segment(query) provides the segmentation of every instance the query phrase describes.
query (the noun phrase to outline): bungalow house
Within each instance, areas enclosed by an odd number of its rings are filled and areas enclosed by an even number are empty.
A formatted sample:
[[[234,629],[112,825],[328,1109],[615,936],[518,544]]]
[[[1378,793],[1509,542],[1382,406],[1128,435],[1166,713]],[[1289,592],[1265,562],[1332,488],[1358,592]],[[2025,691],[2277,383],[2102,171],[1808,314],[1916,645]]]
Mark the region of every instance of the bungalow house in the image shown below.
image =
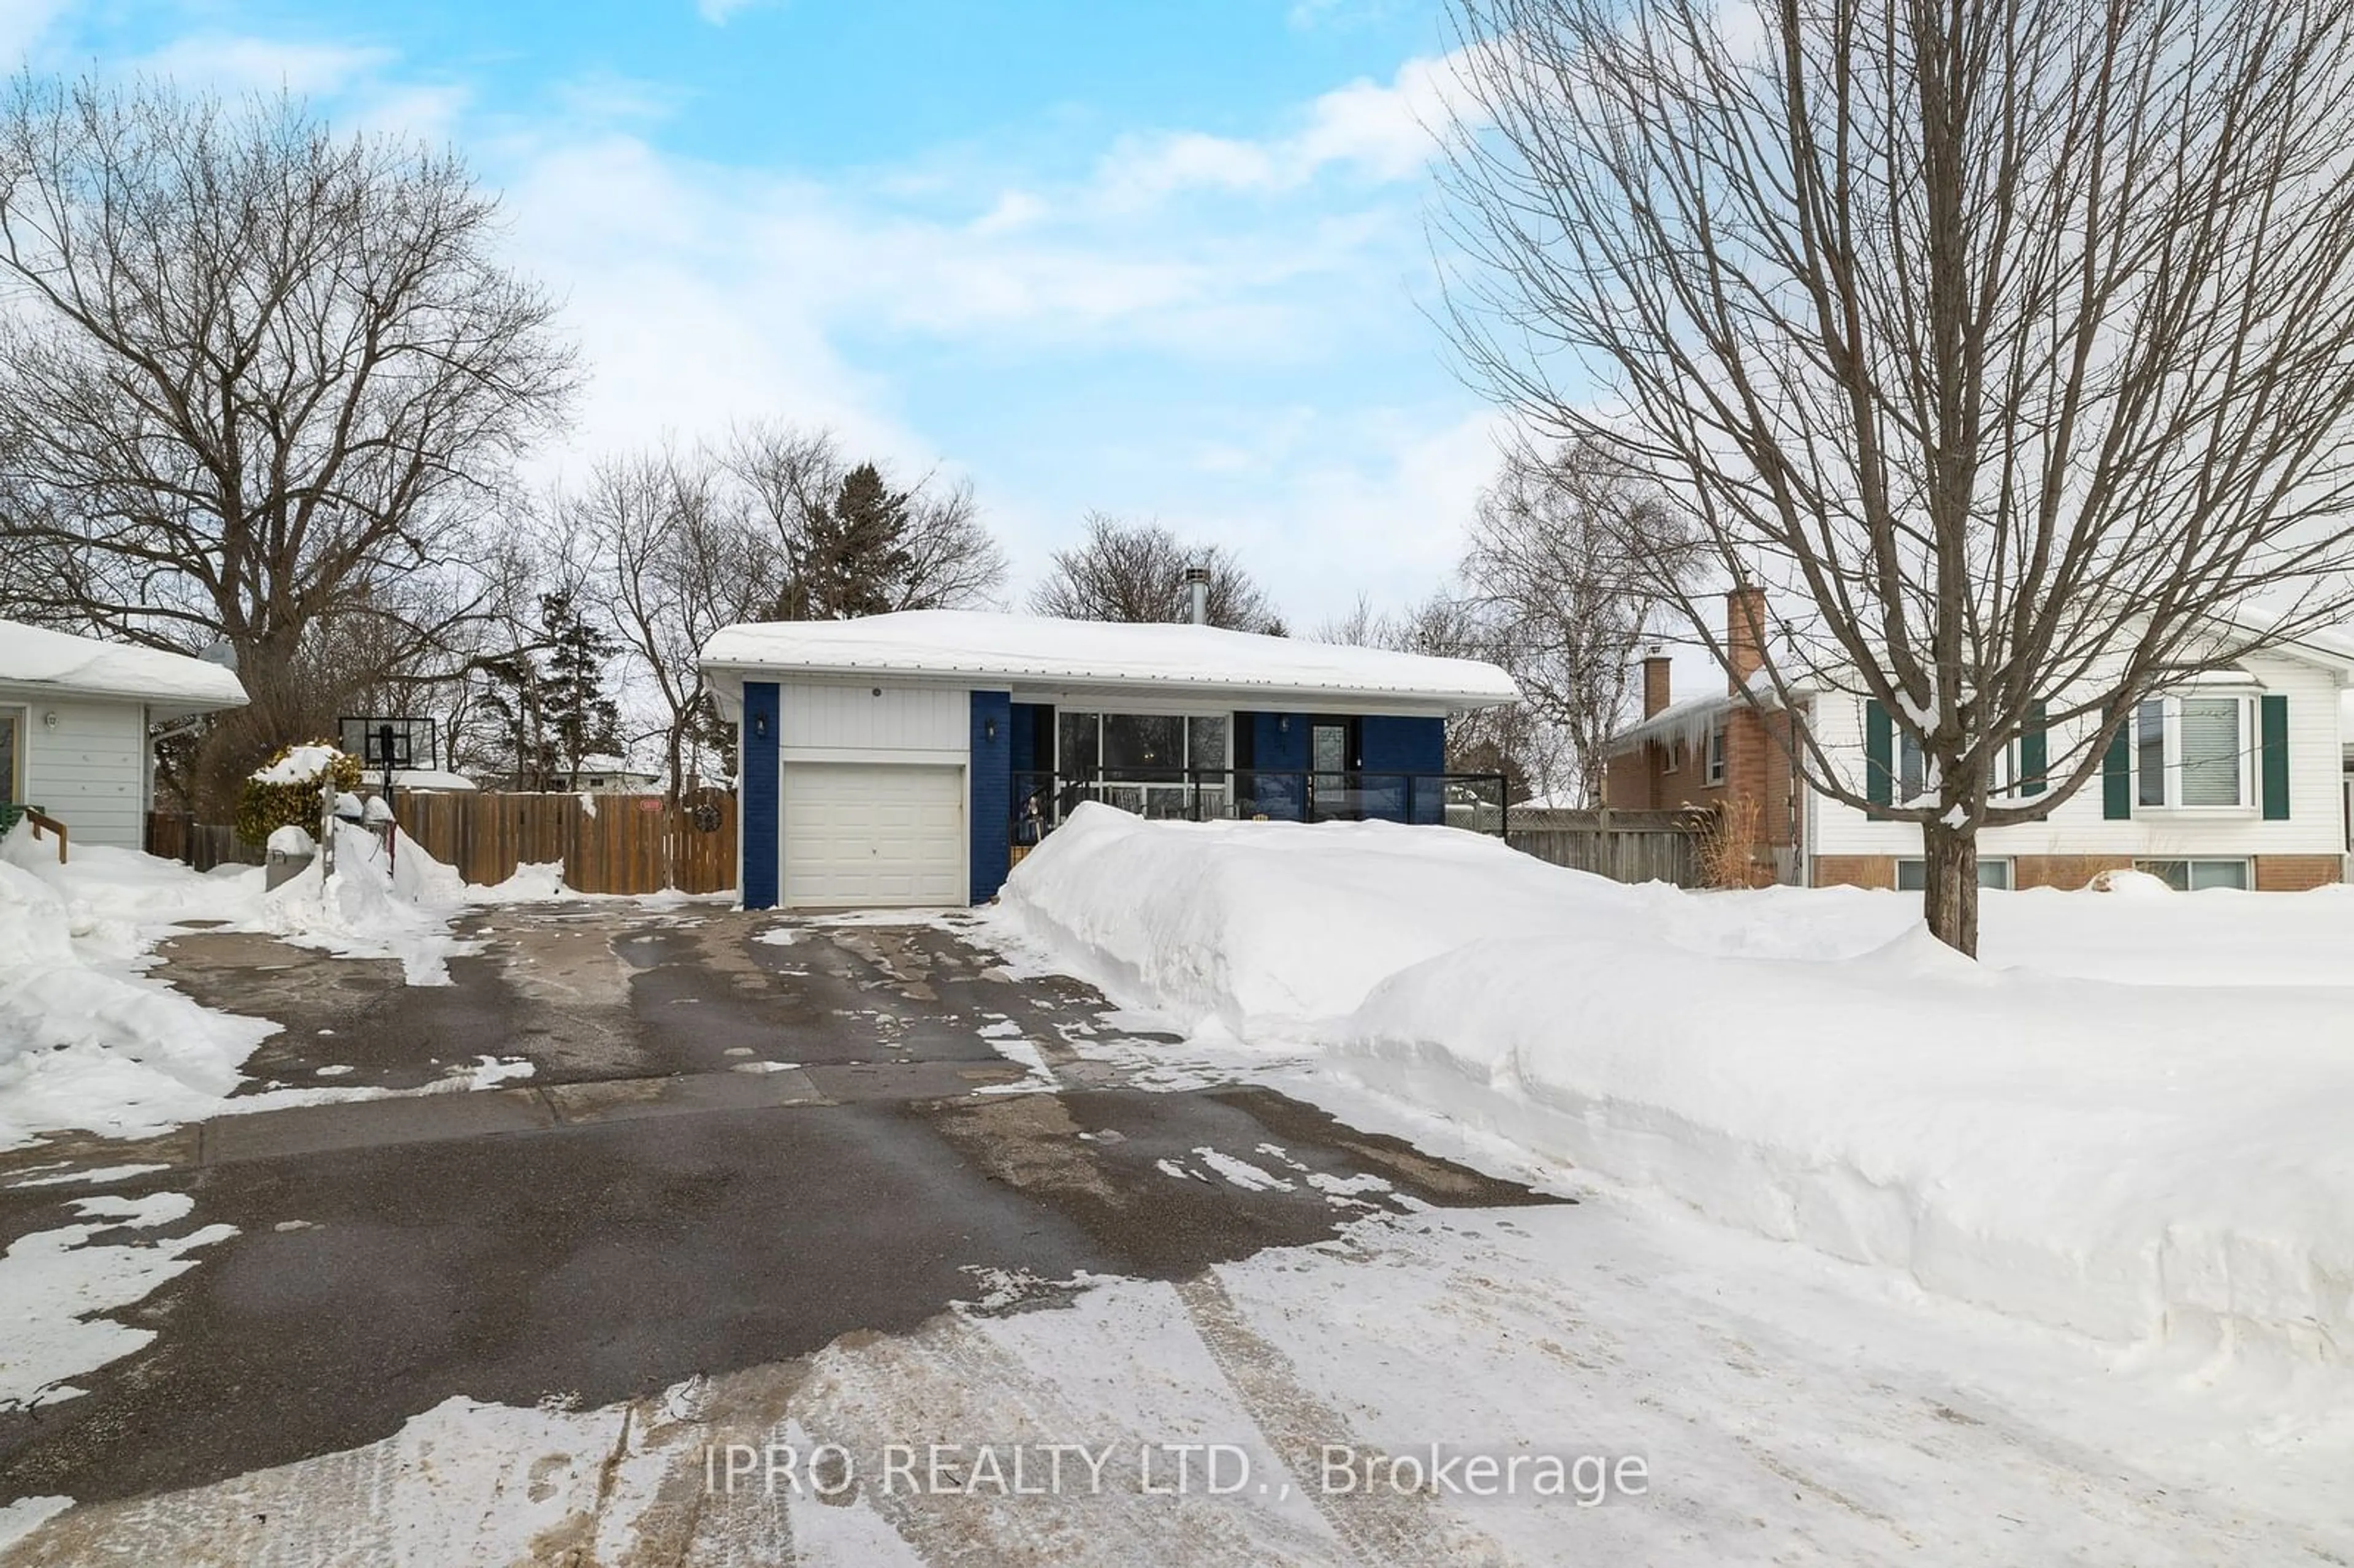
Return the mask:
[[[1048,832],[1081,800],[1097,800],[1150,815],[1319,821],[1340,816],[1439,823],[1476,782],[1444,771],[1447,715],[1517,700],[1510,677],[1488,663],[1299,641],[1191,624],[1107,624],[982,612],[925,609],[845,620],[746,624],[716,633],[699,661],[739,739],[740,887],[746,907],[966,904],[993,897],[1018,851]]]
[[[73,842],[140,849],[154,789],[151,726],[166,720],[245,705],[247,696],[234,673],[218,665],[179,654],[0,620],[0,817],[10,820],[28,805],[64,823]]]
[[[2079,886],[2105,869],[2137,867],[2182,888],[2227,887],[2289,891],[2342,880],[2348,844],[2346,768],[2340,736],[2340,692],[2354,677],[2354,644],[2319,635],[2245,658],[2230,670],[2200,673],[2147,701],[2105,754],[2100,775],[2040,821],[1989,830],[1980,837],[1980,880],[1989,887]],[[1644,661],[1644,717],[1615,739],[1606,776],[1606,804],[1623,809],[1752,804],[1757,881],[1911,889],[1923,885],[1919,827],[1832,800],[1808,787],[1793,763],[1792,726],[1804,726],[1871,800],[1899,804],[1925,789],[1921,758],[1876,702],[1844,692],[1800,691],[1787,712],[1760,688],[1764,712],[1740,688],[1758,676],[1764,599],[1756,588],[1728,594],[1725,642],[1732,666],[1725,691],[1675,701],[1665,658]],[[1997,789],[2029,796],[2041,789],[2046,759],[2065,751],[2067,736],[2031,731],[1999,765]]]

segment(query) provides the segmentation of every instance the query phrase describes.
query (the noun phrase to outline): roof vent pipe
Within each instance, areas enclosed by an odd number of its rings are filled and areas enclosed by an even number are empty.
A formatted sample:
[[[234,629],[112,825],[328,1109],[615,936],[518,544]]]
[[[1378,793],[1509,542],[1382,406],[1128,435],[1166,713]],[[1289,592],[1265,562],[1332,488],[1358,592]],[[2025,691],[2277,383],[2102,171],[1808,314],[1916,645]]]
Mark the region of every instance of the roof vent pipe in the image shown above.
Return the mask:
[[[1196,566],[1186,568],[1185,578],[1188,593],[1190,623],[1196,625],[1208,625],[1208,596],[1210,575],[1206,567]]]

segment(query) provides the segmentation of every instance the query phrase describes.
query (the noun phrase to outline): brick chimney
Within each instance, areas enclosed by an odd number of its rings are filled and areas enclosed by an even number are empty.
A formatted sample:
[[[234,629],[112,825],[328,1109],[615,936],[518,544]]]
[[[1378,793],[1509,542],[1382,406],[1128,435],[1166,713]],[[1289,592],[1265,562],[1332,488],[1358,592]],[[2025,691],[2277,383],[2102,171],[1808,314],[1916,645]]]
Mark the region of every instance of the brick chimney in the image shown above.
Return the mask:
[[[1762,666],[1766,626],[1766,597],[1763,588],[1744,581],[1726,594],[1725,651],[1728,663],[1728,693],[1739,693],[1748,678]]]
[[[1643,661],[1642,716],[1647,719],[1663,710],[1670,703],[1670,658],[1661,652],[1658,644],[1648,646]]]

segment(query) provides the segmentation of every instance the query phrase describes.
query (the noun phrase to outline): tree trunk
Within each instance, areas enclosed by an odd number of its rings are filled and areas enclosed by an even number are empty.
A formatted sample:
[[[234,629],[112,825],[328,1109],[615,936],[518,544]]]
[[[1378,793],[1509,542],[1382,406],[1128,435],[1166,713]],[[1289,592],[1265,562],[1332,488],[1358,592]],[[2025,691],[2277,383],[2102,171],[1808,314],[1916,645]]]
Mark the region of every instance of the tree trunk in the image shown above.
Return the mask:
[[[1979,894],[1975,823],[1956,827],[1939,820],[1922,824],[1925,868],[1925,917],[1931,935],[1966,956],[1977,958]]]

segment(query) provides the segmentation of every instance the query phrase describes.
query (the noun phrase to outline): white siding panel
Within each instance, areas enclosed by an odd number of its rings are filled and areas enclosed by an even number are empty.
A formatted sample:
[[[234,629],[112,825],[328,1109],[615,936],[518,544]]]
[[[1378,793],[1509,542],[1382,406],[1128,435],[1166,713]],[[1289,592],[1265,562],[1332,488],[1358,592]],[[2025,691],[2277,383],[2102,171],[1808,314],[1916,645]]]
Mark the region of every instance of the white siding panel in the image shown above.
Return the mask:
[[[968,901],[964,870],[964,783],[962,768],[900,763],[787,763],[782,768],[782,902],[789,906],[924,906],[962,905]]]
[[[967,689],[951,687],[799,683],[784,684],[781,691],[780,743],[786,759],[814,754],[923,754],[938,758],[963,758],[970,751],[970,696]]]
[[[2244,662],[2264,692],[2287,697],[2291,817],[2266,821],[2256,806],[2237,814],[2137,809],[2132,819],[2114,821],[2104,817],[2102,783],[2098,773],[2043,821],[1989,831],[1980,836],[1980,853],[1988,856],[2084,854],[2154,858],[2340,853],[2346,843],[2338,685],[2332,673],[2304,662],[2268,656]],[[1917,824],[1873,821],[1853,809],[1819,797],[1813,801],[1816,855],[1915,855],[1921,852]],[[1862,704],[1860,698],[1818,697],[1814,722],[1830,754],[1846,759],[1859,789],[1863,778]],[[2261,800],[2257,736],[2249,736],[2250,799]],[[2052,762],[2058,767],[2068,742],[2056,731],[2052,741]]]
[[[68,825],[70,842],[136,849],[143,847],[146,739],[144,709],[141,704],[96,700],[46,702],[37,698],[26,704],[24,726],[26,802],[37,805]],[[48,713],[55,713],[58,722],[53,729],[43,721]]]

